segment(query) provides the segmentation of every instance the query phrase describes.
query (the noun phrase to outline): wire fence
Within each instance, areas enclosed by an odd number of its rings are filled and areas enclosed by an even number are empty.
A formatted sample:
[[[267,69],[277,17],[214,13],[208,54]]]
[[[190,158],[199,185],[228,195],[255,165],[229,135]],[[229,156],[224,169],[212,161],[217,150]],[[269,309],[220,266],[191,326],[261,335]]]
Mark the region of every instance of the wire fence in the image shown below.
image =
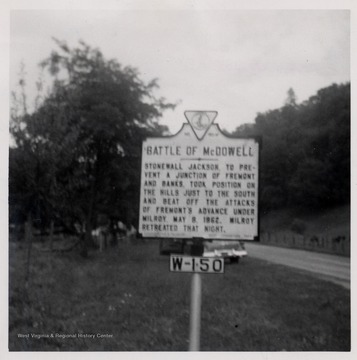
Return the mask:
[[[280,246],[314,251],[327,253],[346,256],[350,256],[351,249],[350,240],[350,234],[345,234],[337,236],[327,235],[300,235],[295,233],[285,232],[263,232],[260,236],[260,242],[263,244]]]

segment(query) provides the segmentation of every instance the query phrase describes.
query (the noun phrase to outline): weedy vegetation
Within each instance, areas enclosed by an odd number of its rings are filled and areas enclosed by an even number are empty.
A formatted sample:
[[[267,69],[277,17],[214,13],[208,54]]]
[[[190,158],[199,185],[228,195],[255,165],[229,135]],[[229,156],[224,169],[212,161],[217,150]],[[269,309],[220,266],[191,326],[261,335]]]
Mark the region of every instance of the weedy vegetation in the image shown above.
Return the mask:
[[[169,257],[159,255],[158,240],[148,242],[125,244],[101,252],[95,251],[89,253],[89,258],[84,259],[75,252],[59,253],[43,251],[44,245],[37,242],[33,244],[28,287],[25,286],[26,266],[26,247],[20,242],[10,241],[9,332],[9,350],[14,351],[182,351],[188,350],[191,274],[169,273]],[[350,351],[350,294],[348,290],[333,284],[294,270],[248,257],[238,264],[226,265],[225,274],[208,274],[202,276],[201,351]],[[92,338],[81,338],[79,334],[94,334]],[[34,336],[34,335],[52,335],[53,337]],[[107,335],[111,337],[98,337],[97,334]]]

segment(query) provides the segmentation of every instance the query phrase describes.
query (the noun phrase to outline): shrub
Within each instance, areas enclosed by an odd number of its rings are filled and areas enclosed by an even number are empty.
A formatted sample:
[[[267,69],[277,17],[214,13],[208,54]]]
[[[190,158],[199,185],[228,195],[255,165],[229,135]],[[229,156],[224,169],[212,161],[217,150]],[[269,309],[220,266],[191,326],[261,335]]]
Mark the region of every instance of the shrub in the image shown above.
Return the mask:
[[[306,223],[302,220],[298,219],[295,218],[291,224],[291,229],[292,231],[302,235],[303,234],[305,233],[307,227]]]

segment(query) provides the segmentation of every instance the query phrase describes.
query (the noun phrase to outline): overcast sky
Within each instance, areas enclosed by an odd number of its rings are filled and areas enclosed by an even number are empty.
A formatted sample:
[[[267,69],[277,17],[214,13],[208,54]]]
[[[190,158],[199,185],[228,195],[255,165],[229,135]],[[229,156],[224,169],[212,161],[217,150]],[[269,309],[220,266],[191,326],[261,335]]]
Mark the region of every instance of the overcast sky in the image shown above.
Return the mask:
[[[289,88],[294,88],[299,102],[306,100],[320,88],[350,80],[349,28],[349,10],[219,10],[133,11],[127,10],[93,11],[39,10],[23,11],[11,11],[11,90],[15,90],[21,61],[25,63],[29,95],[35,95],[34,85],[39,73],[38,63],[49,55],[55,47],[52,37],[67,41],[70,46],[76,46],[79,40],[83,40],[93,47],[98,47],[107,59],[116,58],[121,64],[137,67],[143,80],[159,79],[159,95],[172,102],[181,101],[175,111],[166,111],[162,120],[174,134],[185,120],[183,113],[186,110],[215,110],[219,113],[215,121],[223,128],[231,131],[241,124],[254,122],[256,114],[282,106]]]

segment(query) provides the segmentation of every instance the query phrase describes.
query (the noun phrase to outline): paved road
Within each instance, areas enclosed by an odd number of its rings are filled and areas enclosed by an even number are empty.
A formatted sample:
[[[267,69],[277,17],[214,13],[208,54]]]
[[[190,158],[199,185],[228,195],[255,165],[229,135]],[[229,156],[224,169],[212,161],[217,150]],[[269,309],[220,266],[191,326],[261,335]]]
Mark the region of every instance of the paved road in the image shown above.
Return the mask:
[[[323,279],[331,281],[350,289],[350,258],[341,256],[312,252],[303,250],[283,248],[247,242],[245,244],[248,252],[248,256],[259,258],[267,261],[284,265],[307,271]]]

